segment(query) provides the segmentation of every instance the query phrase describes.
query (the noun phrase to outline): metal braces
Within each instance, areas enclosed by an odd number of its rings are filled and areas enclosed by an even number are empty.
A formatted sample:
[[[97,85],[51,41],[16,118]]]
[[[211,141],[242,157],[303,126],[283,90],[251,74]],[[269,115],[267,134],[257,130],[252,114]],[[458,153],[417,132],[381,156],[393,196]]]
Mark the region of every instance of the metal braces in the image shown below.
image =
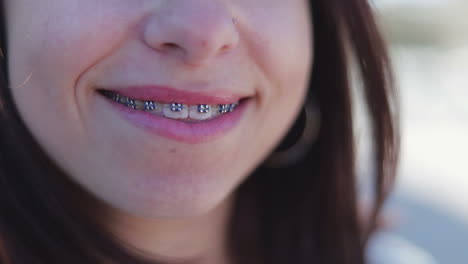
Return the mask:
[[[183,108],[182,104],[178,103],[171,103],[170,106],[171,111],[176,112],[180,112],[184,109]]]
[[[198,112],[201,113],[209,113],[210,111],[210,105],[204,104],[200,104],[202,105],[198,105]]]

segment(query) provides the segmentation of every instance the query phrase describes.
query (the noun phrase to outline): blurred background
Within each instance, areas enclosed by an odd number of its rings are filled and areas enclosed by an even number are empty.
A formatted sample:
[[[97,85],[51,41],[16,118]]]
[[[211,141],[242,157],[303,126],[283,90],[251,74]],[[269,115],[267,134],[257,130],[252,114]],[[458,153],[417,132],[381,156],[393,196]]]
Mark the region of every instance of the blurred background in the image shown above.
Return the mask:
[[[468,263],[468,0],[373,0],[381,26],[390,44],[391,52],[401,99],[402,151],[399,175],[394,195],[386,206],[392,228],[387,233],[403,239],[387,240],[392,245],[413,245],[428,253],[430,258],[413,259],[400,252],[401,263],[418,264],[423,263],[464,264]],[[400,263],[400,262],[386,262],[377,260],[377,263]],[[359,141],[365,141],[365,136],[361,136]]]

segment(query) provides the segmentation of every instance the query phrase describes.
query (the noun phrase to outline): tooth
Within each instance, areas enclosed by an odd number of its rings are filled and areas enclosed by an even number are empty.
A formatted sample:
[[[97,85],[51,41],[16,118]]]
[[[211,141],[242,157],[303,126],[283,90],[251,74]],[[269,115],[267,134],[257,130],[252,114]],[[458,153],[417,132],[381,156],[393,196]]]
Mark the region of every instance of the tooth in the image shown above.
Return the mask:
[[[144,104],[144,109],[148,111],[152,111],[156,109],[156,105],[154,101],[145,101]]]
[[[189,111],[189,117],[193,119],[200,120],[206,120],[212,117],[213,115],[213,113],[210,105],[205,105],[201,104],[203,105],[198,105],[190,106]]]
[[[127,107],[129,107],[133,109],[136,109],[136,101],[134,99],[128,98],[126,99],[126,103],[125,103]]]
[[[230,104],[229,108],[229,112],[231,112],[235,110],[235,109],[238,105],[238,103],[232,103],[234,104]]]
[[[144,101],[139,100],[135,100],[136,109],[140,110],[144,110]]]
[[[163,105],[159,103],[152,101],[142,101],[142,105],[141,110],[151,113],[151,114],[162,115],[163,111]]]
[[[128,97],[124,96],[120,96],[116,99],[118,99],[118,103],[119,102],[122,104],[126,104],[128,99],[129,99]]]
[[[104,92],[103,95],[128,107],[134,109],[146,111],[153,114],[162,115],[169,118],[176,119],[184,119],[189,118],[197,120],[204,120],[211,119],[223,114],[234,111],[234,109],[240,104],[238,103],[214,105],[203,104],[195,105],[188,105],[177,103],[164,104],[152,101],[147,101],[134,99],[112,92]]]
[[[221,104],[223,105],[219,105],[218,108],[219,113],[221,113],[221,114],[229,112],[230,106],[230,104]]]
[[[189,111],[187,105],[180,104],[176,103],[172,103],[170,104],[164,104],[163,109],[163,113],[165,117],[176,119],[184,119],[188,117],[188,113]]]
[[[171,111],[176,112],[181,112],[183,108],[183,105],[179,103],[172,103],[168,106],[170,106]]]
[[[202,104],[201,104],[197,106],[197,111],[200,113],[206,113],[210,112],[210,107],[211,109],[210,105]]]

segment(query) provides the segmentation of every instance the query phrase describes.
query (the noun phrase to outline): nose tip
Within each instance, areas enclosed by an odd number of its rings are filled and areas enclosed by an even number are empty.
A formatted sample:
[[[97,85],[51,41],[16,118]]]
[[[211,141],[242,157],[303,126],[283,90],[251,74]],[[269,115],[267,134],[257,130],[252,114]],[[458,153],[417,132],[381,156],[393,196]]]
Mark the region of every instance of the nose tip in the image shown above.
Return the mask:
[[[198,65],[203,64],[219,55],[232,51],[238,45],[239,39],[239,35],[237,29],[237,24],[225,7],[215,3],[216,1],[168,1],[174,3],[186,2],[183,7],[180,6],[174,7],[168,12],[152,14],[146,23],[143,34],[144,42],[151,48],[159,53],[177,58],[190,65]]]

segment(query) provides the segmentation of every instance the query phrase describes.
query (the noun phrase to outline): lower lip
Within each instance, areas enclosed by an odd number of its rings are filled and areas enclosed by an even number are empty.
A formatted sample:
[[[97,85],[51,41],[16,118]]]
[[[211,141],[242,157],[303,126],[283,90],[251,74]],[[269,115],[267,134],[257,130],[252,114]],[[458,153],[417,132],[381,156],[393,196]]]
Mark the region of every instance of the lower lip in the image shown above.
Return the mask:
[[[139,110],[134,110],[108,99],[103,99],[110,103],[120,114],[123,118],[129,121],[138,127],[141,127],[154,134],[173,140],[186,143],[196,144],[216,139],[227,133],[231,130],[238,124],[251,100],[250,99],[242,101],[233,112],[227,113],[210,120],[195,122],[186,122],[167,118],[149,113]]]

